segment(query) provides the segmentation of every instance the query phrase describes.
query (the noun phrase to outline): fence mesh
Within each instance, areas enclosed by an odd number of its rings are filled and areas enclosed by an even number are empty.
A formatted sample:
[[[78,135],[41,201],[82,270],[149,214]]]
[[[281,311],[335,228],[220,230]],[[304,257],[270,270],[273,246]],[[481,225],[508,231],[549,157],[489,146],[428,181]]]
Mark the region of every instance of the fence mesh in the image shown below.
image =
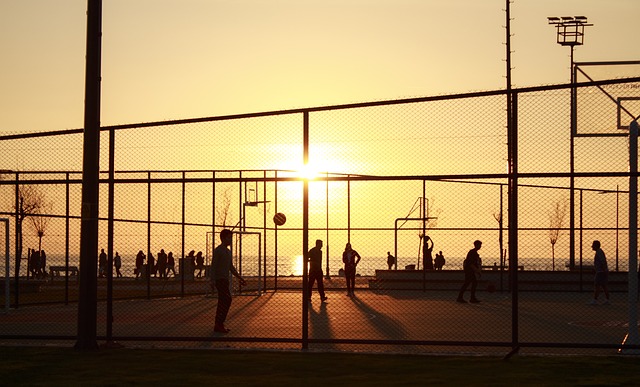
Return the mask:
[[[577,136],[572,137],[571,88],[553,87],[517,91],[518,208],[510,209],[507,96],[499,92],[251,115],[103,128],[99,157],[101,162],[99,242],[97,284],[99,338],[139,344],[148,342],[206,347],[297,348],[399,352],[505,353],[518,346],[522,352],[598,353],[615,351],[628,332],[628,205],[629,201],[628,140],[617,127],[616,105],[605,92],[639,90],[639,80],[577,87]],[[11,218],[11,311],[0,316],[1,341],[75,340],[79,300],[82,134],[47,134],[1,137],[2,200],[1,217]],[[209,270],[223,228],[233,230],[233,263],[248,284],[231,281],[232,304],[224,325],[232,330],[224,335],[213,328],[220,297]],[[608,260],[610,304],[589,306],[594,290],[592,240],[600,240]],[[477,282],[477,304],[455,302],[465,277],[463,261],[479,239],[483,273]],[[322,263],[325,303],[315,284],[308,303],[303,294],[305,255],[318,239],[323,241]],[[343,253],[348,243],[359,255],[353,295],[347,293]],[[113,218],[109,217],[109,140],[114,142]],[[308,165],[303,167],[305,115],[308,119]],[[517,232],[517,256],[511,256],[509,230]],[[430,270],[437,253],[446,258],[442,270]],[[286,215],[285,224],[274,225],[275,213]],[[425,249],[425,234],[433,241],[433,250]],[[517,214],[518,224],[508,224],[512,211]],[[624,107],[640,115],[632,101]],[[109,221],[114,222],[111,251]],[[306,186],[308,214],[303,206]]]

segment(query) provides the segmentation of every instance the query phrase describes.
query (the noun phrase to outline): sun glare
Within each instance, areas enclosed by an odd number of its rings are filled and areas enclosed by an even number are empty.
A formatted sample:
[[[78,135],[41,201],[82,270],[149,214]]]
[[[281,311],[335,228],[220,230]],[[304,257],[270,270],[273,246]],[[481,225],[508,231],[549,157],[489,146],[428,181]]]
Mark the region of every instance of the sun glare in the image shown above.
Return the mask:
[[[302,255],[298,255],[292,258],[292,264],[291,266],[293,271],[292,274],[296,276],[300,276],[303,275],[303,259]]]
[[[312,180],[316,179],[319,175],[321,171],[318,165],[310,163],[305,165],[298,169],[298,172],[299,176],[307,180]]]

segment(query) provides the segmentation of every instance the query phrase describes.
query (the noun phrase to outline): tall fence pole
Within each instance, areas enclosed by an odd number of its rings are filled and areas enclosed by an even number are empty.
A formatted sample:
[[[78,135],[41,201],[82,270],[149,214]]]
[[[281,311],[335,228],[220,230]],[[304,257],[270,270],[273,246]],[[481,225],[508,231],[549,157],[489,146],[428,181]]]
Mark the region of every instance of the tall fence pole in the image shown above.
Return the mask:
[[[629,258],[628,281],[628,315],[629,321],[628,328],[628,332],[622,344],[622,348],[618,351],[623,354],[636,354],[640,353],[640,348],[627,348],[630,346],[639,346],[640,340],[638,329],[638,314],[637,310],[638,280],[637,260],[638,254],[638,206],[637,202],[638,188],[638,133],[639,127],[637,121],[633,121],[630,125],[629,142],[629,219]]]
[[[302,347],[304,350],[308,349],[308,300],[310,296],[308,286],[308,276],[307,253],[309,237],[309,179],[303,175],[303,247],[302,255],[303,266],[302,295],[302,310],[303,314],[302,325]],[[309,159],[309,113],[304,111],[303,116],[303,163],[305,167],[308,165]]]
[[[9,232],[9,219],[3,217],[0,221],[5,222],[5,284],[5,290],[4,288],[5,296],[5,310],[7,314],[10,309],[10,256],[9,252],[10,246],[9,239],[10,241]]]
[[[515,354],[519,349],[518,290],[518,151],[517,100],[518,94],[513,93],[511,99],[511,105],[506,108],[511,109],[511,119],[508,124],[509,189],[508,196],[508,208],[509,220],[508,225],[509,247],[509,253],[510,263],[509,267],[512,302],[512,350],[510,354]]]
[[[83,171],[81,220],[80,273],[77,338],[75,348],[79,350],[97,350],[96,332],[97,306],[97,280],[96,275],[98,242],[99,190],[100,113],[101,67],[101,42],[102,0],[88,0],[87,19],[86,64],[83,159]]]

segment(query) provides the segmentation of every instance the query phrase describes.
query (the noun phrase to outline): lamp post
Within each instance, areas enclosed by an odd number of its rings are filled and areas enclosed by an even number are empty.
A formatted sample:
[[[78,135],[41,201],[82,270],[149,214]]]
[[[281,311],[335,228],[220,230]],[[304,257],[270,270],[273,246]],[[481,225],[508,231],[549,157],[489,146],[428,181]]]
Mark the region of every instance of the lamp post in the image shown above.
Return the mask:
[[[587,18],[584,16],[564,16],[562,17],[548,17],[548,23],[556,27],[557,37],[557,43],[563,46],[568,46],[571,48],[570,55],[571,60],[570,73],[570,81],[573,86],[575,82],[574,55],[574,47],[578,45],[582,45],[584,41],[584,27],[593,25],[587,23]],[[570,269],[574,269],[575,265],[575,186],[574,137],[577,132],[577,112],[575,107],[576,93],[576,88],[571,88],[571,123],[570,146],[570,240]]]
[[[591,26],[594,24],[588,24],[586,16],[564,16],[562,17],[548,17],[548,24],[556,26],[557,38],[557,43],[563,46],[570,46],[571,67],[573,70],[574,59],[573,61],[574,53],[574,47],[578,45],[583,45],[584,39],[584,27]],[[574,82],[573,72],[572,70],[571,83]]]

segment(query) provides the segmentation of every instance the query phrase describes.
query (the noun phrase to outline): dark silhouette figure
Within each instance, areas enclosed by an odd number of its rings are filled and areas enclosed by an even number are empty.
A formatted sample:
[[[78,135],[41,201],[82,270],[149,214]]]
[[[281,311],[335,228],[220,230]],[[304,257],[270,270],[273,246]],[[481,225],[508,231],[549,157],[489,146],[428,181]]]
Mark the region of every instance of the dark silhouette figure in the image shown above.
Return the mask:
[[[360,261],[361,257],[357,251],[353,250],[351,244],[347,243],[344,250],[342,259],[343,259],[345,275],[347,287],[347,295],[352,296],[354,295],[355,284],[356,270],[357,265]]]
[[[428,236],[424,235],[423,238],[423,270],[431,271],[434,270],[433,258],[432,253],[434,244],[432,239]]]
[[[157,263],[157,271],[160,278],[166,278],[166,269],[168,257],[164,250],[162,248],[158,254]]]
[[[592,249],[595,251],[594,262],[595,275],[594,280],[594,297],[590,304],[597,304],[601,288],[605,295],[605,299],[604,304],[609,304],[608,279],[608,267],[605,254],[601,248],[601,242],[595,239],[592,244]]]
[[[36,279],[37,277],[38,272],[40,264],[39,263],[39,257],[35,249],[28,248],[28,261],[29,271],[31,274],[33,279]]]
[[[442,269],[445,264],[445,259],[443,255],[442,251],[438,251],[440,252],[436,254],[434,262],[434,266],[435,270],[439,271],[442,270]]]
[[[122,265],[122,261],[120,256],[119,255],[117,251],[115,254],[114,261],[114,265],[116,272],[116,277],[122,277],[122,274],[120,270]]]
[[[40,270],[41,274],[44,279],[47,275],[46,268],[46,254],[44,250],[41,250],[39,256]]]
[[[172,252],[170,252],[168,253],[167,262],[167,271],[166,269],[167,277],[169,272],[172,272],[174,277],[176,277],[175,266],[175,260]]]
[[[469,251],[466,258],[463,263],[463,267],[465,275],[465,280],[459,292],[457,302],[466,303],[463,297],[464,293],[469,285],[471,285],[471,294],[470,303],[476,303],[481,302],[476,298],[475,294],[477,286],[477,280],[481,275],[481,263],[478,251],[482,247],[482,242],[477,239],[474,243],[474,248]]]
[[[103,278],[106,277],[107,257],[106,253],[105,253],[104,249],[101,249],[101,252],[99,256],[99,278]]]
[[[387,253],[387,259],[388,269],[391,270],[392,270],[396,262],[396,258],[388,252]]]
[[[198,270],[197,276],[196,277],[201,279],[204,268],[204,259],[203,254],[200,250],[196,255],[195,260],[196,265],[196,269]]]
[[[232,302],[232,298],[230,290],[229,272],[238,278],[241,285],[247,284],[233,265],[232,260],[232,254],[229,248],[232,243],[232,232],[227,229],[223,229],[220,233],[221,244],[215,248],[213,255],[211,267],[211,275],[212,281],[215,285],[218,296],[218,300],[215,319],[214,332],[227,333],[230,331],[224,325],[226,318]]]
[[[144,266],[145,259],[146,257],[144,253],[143,253],[141,249],[137,254],[136,259],[136,267],[135,269],[136,279],[140,277],[142,273],[142,269]]]
[[[307,261],[309,262],[308,285],[308,300],[311,301],[311,296],[314,282],[317,282],[317,286],[320,297],[323,302],[327,300],[324,289],[322,265],[322,252],[323,240],[316,240],[316,245],[307,252]]]
[[[147,276],[156,276],[156,265],[155,258],[152,254],[150,251],[147,260]]]

